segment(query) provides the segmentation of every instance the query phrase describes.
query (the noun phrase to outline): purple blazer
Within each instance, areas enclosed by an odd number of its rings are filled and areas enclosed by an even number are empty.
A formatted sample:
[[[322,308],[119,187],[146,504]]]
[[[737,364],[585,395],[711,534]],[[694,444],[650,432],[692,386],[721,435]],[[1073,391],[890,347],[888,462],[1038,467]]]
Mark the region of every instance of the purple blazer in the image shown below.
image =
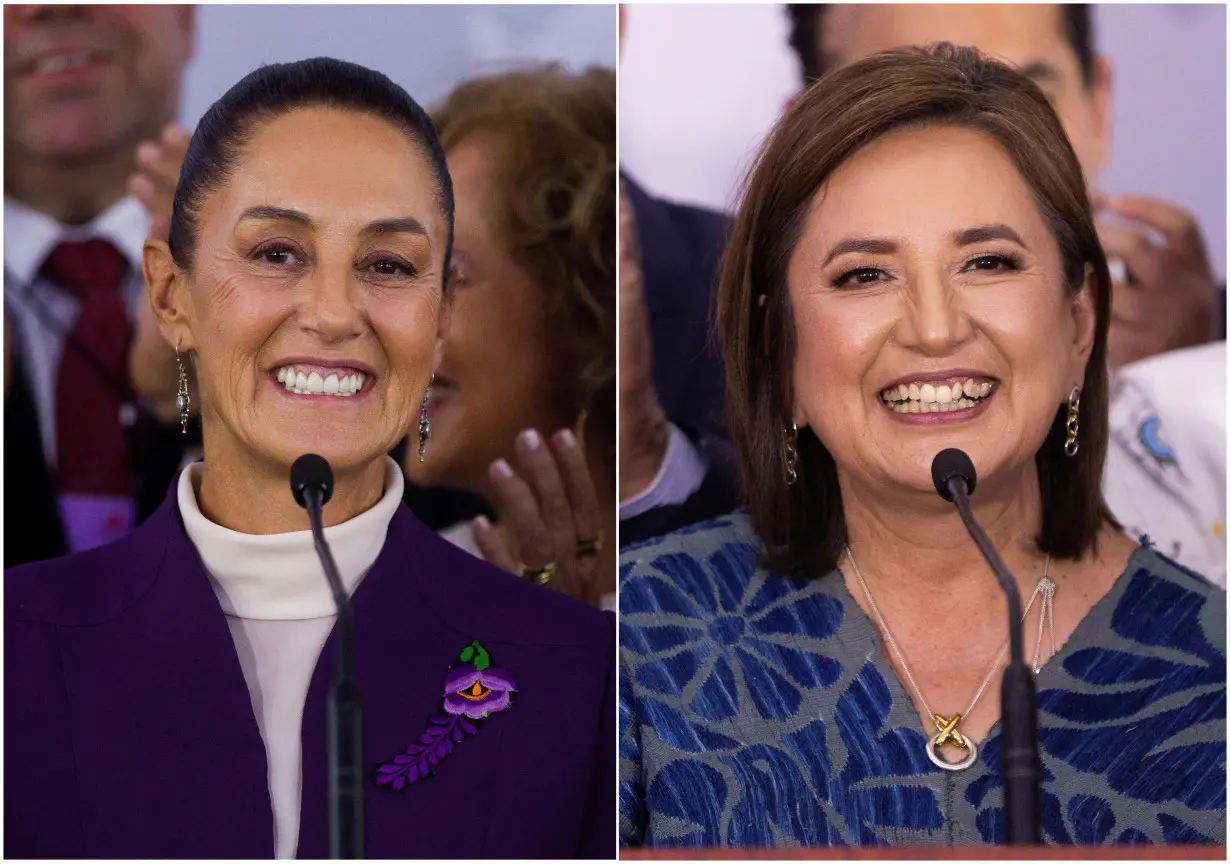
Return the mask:
[[[274,837],[264,746],[227,622],[180,518],[173,487],[166,503],[130,536],[103,548],[5,571],[4,850],[6,857],[112,858],[272,858]],[[371,771],[365,787],[367,855],[374,858],[616,857],[615,632],[613,616],[524,582],[457,549],[418,522],[403,504],[394,517],[381,555],[353,596],[357,678],[364,700],[364,757]],[[375,785],[375,767],[415,744],[441,709],[445,676],[464,647],[477,639],[518,686],[511,706],[486,718],[442,760],[433,775],[396,791]],[[328,856],[326,701],[336,667],[336,632],[318,658],[304,709],[302,811],[297,856],[320,859]]]

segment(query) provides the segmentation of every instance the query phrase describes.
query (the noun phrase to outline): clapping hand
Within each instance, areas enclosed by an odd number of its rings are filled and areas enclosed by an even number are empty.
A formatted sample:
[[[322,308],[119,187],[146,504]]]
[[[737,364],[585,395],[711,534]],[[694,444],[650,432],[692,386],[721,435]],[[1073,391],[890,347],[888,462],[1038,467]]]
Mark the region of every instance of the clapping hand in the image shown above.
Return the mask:
[[[489,473],[495,489],[494,506],[502,516],[506,533],[502,533],[481,516],[473,524],[473,537],[485,561],[558,590],[592,605],[598,605],[597,564],[602,543],[601,517],[594,485],[582,450],[572,432],[564,428],[545,442],[534,429],[519,434],[515,447],[519,472],[502,459],[493,463]]]
[[[1171,204],[1140,196],[1095,196],[1095,208],[1135,222],[1138,226],[1100,222],[1097,228],[1107,257],[1122,259],[1130,275],[1127,284],[1115,282],[1108,347],[1110,366],[1116,367],[1160,353],[1207,342],[1211,337],[1211,324],[1216,311],[1216,285],[1199,230],[1192,215]],[[1152,238],[1146,228],[1156,233]]]
[[[128,191],[145,206],[151,218],[149,238],[164,241],[168,239],[175,191],[191,135],[179,125],[171,124],[164,128],[158,140],[142,142],[138,147],[135,154],[137,169],[128,181]]]

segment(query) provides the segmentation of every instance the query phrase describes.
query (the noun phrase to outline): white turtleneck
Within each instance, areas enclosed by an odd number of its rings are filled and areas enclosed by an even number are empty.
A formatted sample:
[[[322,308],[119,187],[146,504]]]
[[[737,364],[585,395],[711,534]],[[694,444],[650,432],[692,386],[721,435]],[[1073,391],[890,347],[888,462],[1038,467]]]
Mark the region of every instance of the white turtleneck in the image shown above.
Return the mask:
[[[203,466],[199,462],[182,471],[178,486],[178,503],[185,529],[202,560],[220,604],[227,617],[267,753],[269,790],[274,818],[275,857],[295,858],[299,829],[301,794],[301,727],[304,704],[316,662],[336,619],[334,603],[309,530],[272,535],[250,535],[226,529],[208,520],[198,508],[193,481]],[[388,459],[384,495],[372,509],[324,531],[347,592],[352,593],[374,563],[385,543],[388,527],[403,497],[404,483],[400,466]]]

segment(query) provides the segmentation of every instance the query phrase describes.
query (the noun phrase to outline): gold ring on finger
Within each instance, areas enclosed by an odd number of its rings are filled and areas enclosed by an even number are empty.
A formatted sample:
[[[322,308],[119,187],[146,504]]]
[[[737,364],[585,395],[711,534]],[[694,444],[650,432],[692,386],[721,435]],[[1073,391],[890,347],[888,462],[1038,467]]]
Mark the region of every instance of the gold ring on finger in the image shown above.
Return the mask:
[[[603,544],[603,534],[600,530],[595,536],[586,538],[578,538],[576,542],[575,554],[579,557],[589,557],[596,556],[602,548]]]
[[[528,568],[523,566],[521,572],[522,577],[531,581],[538,585],[547,585],[555,575],[557,568],[556,562],[552,561],[540,568],[534,569]]]

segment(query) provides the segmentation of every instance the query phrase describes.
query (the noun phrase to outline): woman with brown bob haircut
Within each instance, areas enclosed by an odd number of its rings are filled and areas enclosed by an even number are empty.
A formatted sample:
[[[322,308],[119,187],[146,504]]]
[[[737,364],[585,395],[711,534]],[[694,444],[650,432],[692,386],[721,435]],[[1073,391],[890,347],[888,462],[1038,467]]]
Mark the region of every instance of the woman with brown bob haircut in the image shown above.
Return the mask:
[[[969,49],[942,45],[877,54],[822,78],[791,105],[762,148],[750,175],[723,264],[716,314],[727,374],[729,419],[748,510],[625,551],[621,565],[621,841],[624,845],[697,846],[992,844],[1004,842],[999,691],[1007,640],[1007,602],[951,504],[935,493],[930,464],[941,450],[960,447],[978,469],[972,510],[1017,579],[1024,604],[1025,657],[1036,674],[1044,841],[1051,843],[1225,843],[1225,593],[1122,534],[1099,494],[1107,437],[1106,335],[1111,312],[1110,283],[1079,164],[1046,97],[1025,75]]]

